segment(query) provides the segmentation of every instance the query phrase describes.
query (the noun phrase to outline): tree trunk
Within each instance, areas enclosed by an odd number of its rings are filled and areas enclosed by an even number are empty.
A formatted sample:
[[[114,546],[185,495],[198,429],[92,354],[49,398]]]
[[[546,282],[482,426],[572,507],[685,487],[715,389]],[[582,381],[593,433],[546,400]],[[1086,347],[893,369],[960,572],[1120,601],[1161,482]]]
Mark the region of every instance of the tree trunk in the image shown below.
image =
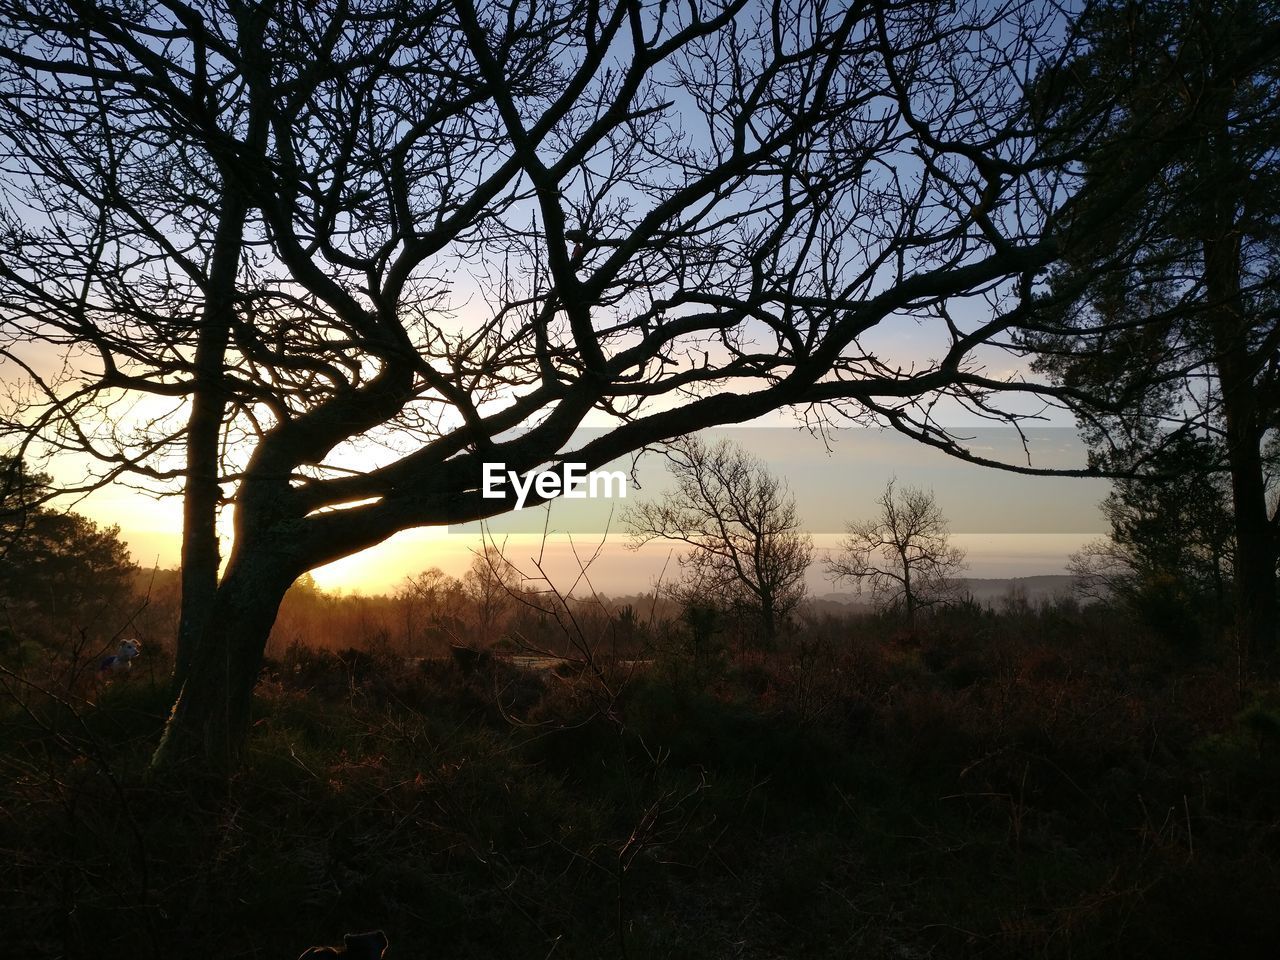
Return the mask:
[[[774,598],[771,592],[766,590],[760,596],[761,627],[763,646],[767,649],[773,649],[776,640],[777,622]]]
[[[1239,295],[1239,245],[1228,239],[1204,243],[1206,280],[1212,302],[1211,315],[1226,432],[1234,517],[1234,591],[1236,631],[1245,657],[1271,654],[1277,631],[1276,551],[1267,509],[1264,470],[1260,448],[1262,436],[1254,378],[1254,362],[1248,348],[1246,324]]]
[[[151,766],[157,769],[187,768],[222,776],[234,769],[242,754],[249,726],[252,695],[258,676],[265,647],[281,601],[294,576],[285,572],[285,566],[267,552],[243,553],[237,550],[217,591],[212,613],[198,642]]]
[[[220,557],[216,525],[221,492],[218,481],[221,436],[227,401],[223,382],[226,352],[235,309],[234,298],[248,206],[233,187],[227,187],[213,250],[204,311],[194,356],[195,382],[186,437],[187,480],[184,495],[183,537],[181,556],[181,608],[172,684],[175,698],[185,682],[198,645],[213,611],[217,591]]]
[[[1223,550],[1215,537],[1215,542],[1213,548],[1212,571],[1214,590],[1214,623],[1215,632],[1223,627],[1227,621],[1226,583],[1223,572],[1223,562],[1225,558],[1225,550]]]
[[[1231,88],[1220,85],[1210,108],[1210,120],[1202,143],[1205,154],[1205,236],[1202,242],[1207,311],[1221,393],[1233,500],[1235,544],[1234,588],[1236,632],[1244,657],[1269,656],[1275,644],[1277,627],[1276,550],[1268,516],[1261,444],[1264,428],[1256,379],[1261,364],[1251,348],[1251,326],[1242,294],[1242,231],[1237,219],[1238,187],[1241,181],[1228,124]]]
[[[176,696],[186,679],[200,639],[204,634],[216,601],[220,555],[216,528],[217,512],[221,494],[218,482],[219,445],[224,403],[214,386],[200,386],[193,397],[187,437],[187,480],[184,499],[181,563],[181,609],[175,654],[173,689]],[[202,346],[207,335],[202,331],[200,339]]]
[[[908,626],[914,627],[915,609],[915,598],[912,591],[911,576],[911,563],[904,552],[900,552],[903,571],[903,590],[906,619]]]
[[[1249,423],[1238,424],[1228,412],[1227,427],[1235,525],[1234,581],[1235,589],[1235,620],[1238,639],[1245,657],[1268,656],[1273,652],[1277,635],[1276,570],[1276,553],[1267,511],[1262,459],[1257,435]]]
[[[1277,630],[1276,551],[1267,509],[1264,470],[1260,448],[1262,431],[1258,422],[1255,388],[1250,359],[1236,320],[1225,309],[1213,322],[1219,348],[1217,368],[1221,386],[1234,514],[1234,586],[1235,618],[1238,640],[1246,657],[1271,654]]]
[[[1226,430],[1226,454],[1231,473],[1231,505],[1234,515],[1235,549],[1235,635],[1245,658],[1271,654],[1276,638],[1276,548],[1267,514],[1267,494],[1262,462],[1262,431],[1255,383],[1257,361],[1249,350],[1248,325],[1240,292],[1240,250],[1238,237],[1230,235],[1204,242],[1204,278],[1210,302],[1210,320]]]

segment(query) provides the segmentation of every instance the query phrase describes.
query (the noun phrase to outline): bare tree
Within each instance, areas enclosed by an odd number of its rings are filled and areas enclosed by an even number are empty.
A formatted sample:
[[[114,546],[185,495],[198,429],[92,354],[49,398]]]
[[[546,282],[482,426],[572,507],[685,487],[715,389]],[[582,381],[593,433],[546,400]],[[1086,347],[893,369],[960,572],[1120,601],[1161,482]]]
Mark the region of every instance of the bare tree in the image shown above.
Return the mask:
[[[1041,64],[1061,58],[1072,37],[1055,6],[1033,2],[848,4],[826,0],[645,2],[641,0],[426,0],[106,2],[0,0],[0,148],[5,156],[0,224],[0,353],[11,388],[2,412],[17,457],[87,452],[101,467],[78,488],[120,479],[184,498],[183,595],[173,709],[156,763],[189,759],[224,770],[239,758],[264,645],[284,591],[302,572],[371,546],[408,527],[484,519],[512,505],[482,496],[482,464],[499,461],[520,472],[575,461],[593,470],[646,445],[790,406],[819,426],[829,417],[875,418],[957,455],[983,461],[928,414],[943,394],[987,417],[1016,418],[1026,398],[1063,396],[1070,388],[990,375],[974,356],[1018,327],[1037,272],[1056,255],[1055,224],[1074,207],[1070,148],[1039,149],[1022,91]],[[933,332],[932,362],[893,363],[863,337],[885,321],[912,318]],[[223,563],[215,528],[220,510],[234,508],[234,545]],[[576,448],[573,431],[593,412],[613,427]],[[1070,221],[1078,231],[1107,210],[1103,202]]]
[[[659,499],[643,502],[627,510],[624,517],[636,547],[658,538],[684,543],[691,548],[680,560],[684,578],[677,591],[681,599],[734,607],[749,612],[758,623],[763,641],[772,644],[780,627],[806,594],[804,576],[813,556],[812,538],[800,531],[795,500],[765,466],[725,439],[711,446],[695,436],[686,436],[668,445],[667,454],[676,486]]]
[[[407,576],[395,595],[402,608],[405,625],[405,642],[410,650],[426,652],[434,648],[437,653],[447,640],[461,631],[467,599],[463,583],[437,567],[432,567],[416,575]]]
[[[1074,579],[1073,592],[1086,600],[1105,601],[1115,599],[1133,579],[1132,558],[1122,545],[1108,537],[1100,537],[1087,542],[1069,556],[1067,570]]]
[[[498,633],[508,620],[515,606],[514,596],[521,586],[521,573],[504,555],[498,545],[486,544],[482,552],[476,554],[462,580],[463,589],[468,600],[477,630],[478,641],[487,647],[498,639]]]
[[[931,491],[913,487],[898,488],[896,479],[889,482],[879,500],[880,512],[876,518],[850,523],[841,550],[827,561],[828,574],[836,581],[852,579],[869,587],[874,601],[883,608],[903,610],[908,622],[913,623],[917,610],[953,600],[956,595],[955,576],[966,567],[964,550],[948,543],[948,525]]]

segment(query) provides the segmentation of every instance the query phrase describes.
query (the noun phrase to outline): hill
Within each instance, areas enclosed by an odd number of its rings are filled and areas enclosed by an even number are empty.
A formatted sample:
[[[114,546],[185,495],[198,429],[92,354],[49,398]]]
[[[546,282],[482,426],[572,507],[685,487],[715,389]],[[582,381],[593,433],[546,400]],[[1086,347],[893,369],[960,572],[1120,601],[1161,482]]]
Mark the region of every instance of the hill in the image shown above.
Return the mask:
[[[962,580],[963,590],[968,592],[976,602],[984,606],[998,606],[1007,596],[1020,595],[1030,603],[1035,604],[1072,593],[1076,578],[1068,574],[1005,578],[966,578]],[[833,592],[810,598],[808,604],[823,612],[837,612],[840,606],[854,610],[868,607],[865,597],[856,593],[842,592]]]

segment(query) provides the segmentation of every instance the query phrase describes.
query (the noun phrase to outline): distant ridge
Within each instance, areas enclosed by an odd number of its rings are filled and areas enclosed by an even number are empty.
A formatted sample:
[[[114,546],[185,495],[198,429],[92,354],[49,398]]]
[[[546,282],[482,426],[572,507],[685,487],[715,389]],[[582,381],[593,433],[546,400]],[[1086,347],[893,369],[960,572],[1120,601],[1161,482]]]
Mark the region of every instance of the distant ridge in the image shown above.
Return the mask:
[[[985,606],[997,604],[1007,596],[1018,592],[1032,603],[1072,594],[1077,578],[1067,574],[1007,578],[966,578],[962,580],[962,590],[968,592],[976,602]],[[833,603],[859,607],[868,605],[865,597],[855,593],[833,592],[811,598],[822,604]]]
[[[1013,592],[1021,592],[1031,602],[1072,595],[1077,581],[1076,577],[1066,574],[1009,578],[972,578],[964,580],[964,586],[977,602],[984,604],[999,601]]]
[[[1019,593],[1030,603],[1035,604],[1072,593],[1077,578],[1066,574],[1005,578],[966,578],[962,580],[962,593],[967,592],[979,605],[998,607],[1005,597]],[[812,614],[828,614],[840,616],[872,611],[873,606],[867,596],[849,592],[830,592],[819,595],[810,594],[801,604],[801,609]],[[610,608],[617,610],[629,605],[641,620],[646,620],[652,615],[669,618],[679,617],[681,606],[666,597],[655,601],[652,594],[615,596],[605,598]]]

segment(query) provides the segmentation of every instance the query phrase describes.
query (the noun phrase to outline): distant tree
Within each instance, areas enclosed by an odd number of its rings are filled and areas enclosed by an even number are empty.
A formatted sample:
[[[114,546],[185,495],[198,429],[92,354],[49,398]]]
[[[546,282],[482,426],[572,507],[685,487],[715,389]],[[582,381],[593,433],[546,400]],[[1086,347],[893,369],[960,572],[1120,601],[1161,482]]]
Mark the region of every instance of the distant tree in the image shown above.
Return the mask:
[[[48,477],[28,472],[14,459],[0,461],[0,603],[11,618],[20,612],[29,628],[37,627],[46,632],[71,629],[96,630],[105,623],[122,624],[113,614],[126,616],[136,589],[137,566],[132,562],[127,546],[120,540],[118,526],[102,527],[79,514],[39,505],[48,491]],[[57,639],[52,634],[42,639]]]
[[[12,545],[19,539],[32,515],[49,495],[51,479],[47,474],[31,472],[21,458],[0,456],[0,557],[4,556]]]
[[[468,598],[463,583],[456,578],[448,575],[438,567],[433,567],[408,577],[395,594],[404,612],[406,644],[411,651],[455,638],[462,633]]]
[[[628,509],[624,515],[635,548],[657,538],[683,543],[691,548],[680,560],[683,578],[677,590],[679,597],[700,606],[713,604],[745,610],[757,624],[763,642],[772,644],[781,626],[806,594],[804,576],[813,556],[812,537],[800,531],[795,500],[762,464],[726,439],[710,446],[696,436],[684,436],[666,447],[676,486],[658,500],[643,502]]]
[[[290,590],[296,592],[300,595],[309,596],[317,596],[321,591],[314,577],[311,573],[306,573],[301,576],[291,585]]]
[[[132,561],[126,545],[119,539],[119,526],[102,527],[78,513],[41,509],[30,516],[22,535],[15,540],[3,559],[0,589],[9,601],[19,600],[53,610],[60,608],[88,624],[104,609],[115,607],[132,595],[138,568]]]
[[[1078,590],[1088,596],[1111,599],[1128,605],[1159,632],[1182,642],[1198,638],[1205,627],[1217,627],[1227,621],[1233,573],[1233,524],[1230,482],[1212,467],[1220,460],[1211,443],[1185,437],[1164,447],[1147,465],[1148,474],[1117,481],[1101,507],[1110,527],[1109,537],[1091,542],[1070,558],[1069,569],[1078,579]]]
[[[515,596],[521,585],[521,574],[506,558],[497,546],[487,543],[484,550],[475,555],[468,570],[462,579],[463,590],[470,603],[471,612],[477,631],[477,639],[486,646],[494,643],[514,608]]]
[[[827,571],[835,581],[851,579],[869,587],[875,603],[882,608],[903,610],[908,622],[913,623],[917,610],[957,599],[955,577],[966,567],[964,550],[948,543],[948,525],[931,492],[909,486],[898,488],[896,480],[890,480],[879,500],[880,512],[876,518],[848,523],[846,537],[839,552],[827,560]]]

